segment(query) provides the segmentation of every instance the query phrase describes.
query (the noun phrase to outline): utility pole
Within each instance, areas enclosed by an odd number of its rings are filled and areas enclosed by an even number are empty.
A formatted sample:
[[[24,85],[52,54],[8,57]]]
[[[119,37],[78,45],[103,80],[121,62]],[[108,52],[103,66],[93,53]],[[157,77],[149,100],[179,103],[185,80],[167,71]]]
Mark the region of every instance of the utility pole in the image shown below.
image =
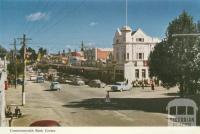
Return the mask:
[[[23,34],[23,38],[18,38],[20,39],[22,44],[22,48],[24,49],[23,56],[23,76],[22,91],[22,106],[26,105],[25,104],[25,86],[26,72],[26,41],[28,40],[32,40],[30,38],[26,38],[26,36],[27,35]]]
[[[15,56],[14,54],[15,60],[15,89],[17,85],[17,58],[16,45],[16,39],[14,39],[14,50]]]
[[[12,45],[13,45],[14,49],[12,50],[14,50],[14,54],[11,56],[13,56],[13,60],[12,61],[14,62],[15,72],[15,89],[17,85],[17,59],[16,46],[16,40],[15,38],[13,44],[9,44]]]

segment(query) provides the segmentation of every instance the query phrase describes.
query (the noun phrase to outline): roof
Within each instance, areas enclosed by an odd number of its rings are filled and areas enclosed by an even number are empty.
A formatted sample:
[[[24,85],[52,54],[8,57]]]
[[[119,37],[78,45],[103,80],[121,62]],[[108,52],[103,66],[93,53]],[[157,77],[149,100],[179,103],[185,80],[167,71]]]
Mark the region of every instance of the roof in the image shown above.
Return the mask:
[[[103,59],[103,60],[107,59],[112,51],[109,50],[109,52],[107,48],[107,50],[99,49],[97,49],[97,59]]]
[[[178,106],[191,106],[196,108],[197,111],[198,108],[195,102],[192,100],[190,99],[180,98],[178,99],[174,99],[169,102],[167,106],[167,109],[171,108],[169,107]]]
[[[132,31],[132,29],[128,26],[123,26],[121,29],[121,31]]]
[[[112,53],[113,49],[114,48],[96,48],[102,51],[111,51]]]
[[[131,35],[133,35],[138,31],[132,31]]]
[[[82,57],[83,55],[79,52],[71,52],[72,57],[73,56]]]

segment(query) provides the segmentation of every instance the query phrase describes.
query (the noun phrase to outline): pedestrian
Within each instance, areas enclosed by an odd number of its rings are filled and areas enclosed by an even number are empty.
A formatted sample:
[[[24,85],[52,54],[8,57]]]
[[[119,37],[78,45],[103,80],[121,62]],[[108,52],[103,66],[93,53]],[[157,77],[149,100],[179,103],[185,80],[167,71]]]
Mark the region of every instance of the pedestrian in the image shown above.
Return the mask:
[[[22,113],[21,115],[21,111],[18,106],[16,106],[15,111],[15,115],[17,118],[21,117]]]
[[[132,83],[132,87],[134,87],[134,81],[132,81],[131,85]]]
[[[12,117],[13,115],[12,111],[10,106],[7,106],[6,111],[6,116],[8,117]]]
[[[111,102],[110,99],[109,92],[108,90],[106,96],[105,101],[106,103],[110,103]]]
[[[9,127],[13,126],[12,125],[13,116],[12,115],[9,121]]]
[[[154,91],[154,83],[152,81],[151,86],[152,91]]]
[[[144,81],[142,79],[142,89],[144,89]]]
[[[126,86],[128,83],[128,78],[126,81]]]

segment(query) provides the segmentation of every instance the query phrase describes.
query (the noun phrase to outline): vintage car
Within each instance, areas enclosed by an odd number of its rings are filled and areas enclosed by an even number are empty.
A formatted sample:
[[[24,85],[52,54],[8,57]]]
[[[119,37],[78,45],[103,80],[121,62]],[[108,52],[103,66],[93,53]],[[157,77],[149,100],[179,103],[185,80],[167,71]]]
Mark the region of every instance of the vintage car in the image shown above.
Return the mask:
[[[111,86],[111,91],[126,91],[131,89],[132,88],[131,85],[126,84],[126,82],[116,82],[115,84]]]
[[[92,87],[105,88],[106,84],[97,79],[95,80],[93,80],[89,82],[89,86]]]

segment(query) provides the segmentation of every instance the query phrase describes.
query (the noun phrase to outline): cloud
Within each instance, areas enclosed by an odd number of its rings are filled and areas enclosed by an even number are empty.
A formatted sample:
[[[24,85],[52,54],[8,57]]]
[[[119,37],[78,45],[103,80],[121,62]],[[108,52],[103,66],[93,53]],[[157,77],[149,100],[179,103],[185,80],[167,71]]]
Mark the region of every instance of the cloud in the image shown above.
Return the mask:
[[[32,13],[32,14],[26,16],[26,20],[29,21],[36,21],[43,20],[47,20],[49,16],[48,15],[47,13],[37,12],[36,13]]]
[[[89,26],[93,27],[97,25],[99,23],[95,22],[91,22],[90,21]]]

